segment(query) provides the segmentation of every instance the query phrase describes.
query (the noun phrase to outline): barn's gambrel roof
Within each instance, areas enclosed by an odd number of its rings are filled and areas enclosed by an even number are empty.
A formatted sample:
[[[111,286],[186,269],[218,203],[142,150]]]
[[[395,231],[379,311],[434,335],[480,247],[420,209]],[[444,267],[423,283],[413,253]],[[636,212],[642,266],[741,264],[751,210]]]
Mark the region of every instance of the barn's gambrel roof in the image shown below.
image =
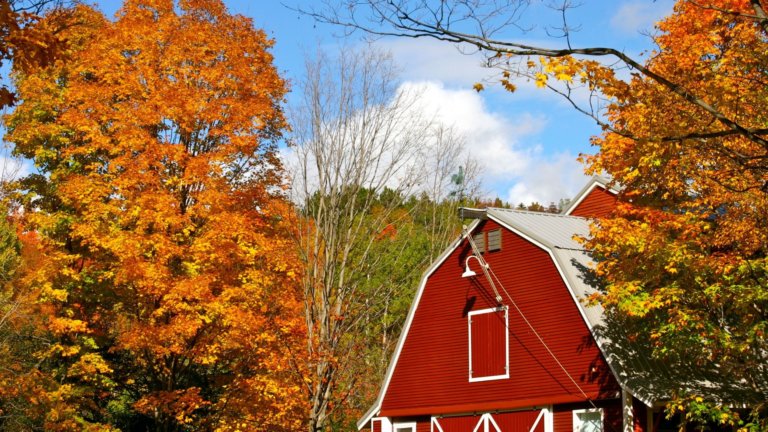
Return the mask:
[[[358,422],[358,428],[362,428],[381,411],[382,404],[428,279],[485,218],[492,220],[529,241],[549,254],[558,270],[582,316],[622,388],[628,391],[649,406],[666,396],[666,386],[654,387],[659,381],[659,375],[666,375],[659,365],[651,363],[643,352],[635,347],[627,347],[625,343],[615,344],[603,330],[606,326],[603,309],[598,305],[589,304],[585,299],[596,290],[590,280],[591,258],[578,238],[585,238],[589,235],[591,220],[586,218],[566,215],[493,208],[481,209],[464,209],[459,213],[475,220],[465,231],[432,265],[423,275],[378,395],[372,407]],[[606,186],[608,180],[593,177],[593,182],[577,196],[577,200],[598,185]],[[619,345],[626,349],[620,353],[609,347]]]

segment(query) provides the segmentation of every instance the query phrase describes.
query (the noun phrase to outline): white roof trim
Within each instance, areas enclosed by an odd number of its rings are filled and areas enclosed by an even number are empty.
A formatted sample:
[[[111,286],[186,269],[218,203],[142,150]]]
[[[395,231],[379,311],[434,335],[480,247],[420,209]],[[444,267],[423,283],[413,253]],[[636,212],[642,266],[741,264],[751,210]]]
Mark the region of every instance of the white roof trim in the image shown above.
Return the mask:
[[[609,181],[605,178],[600,176],[593,176],[590,182],[578,192],[574,198],[563,211],[561,214],[569,216],[594,189],[599,186],[612,193],[618,195],[620,190],[616,188],[608,188]]]
[[[371,408],[358,420],[357,425],[358,430],[362,429],[371,419],[380,412],[383,398],[390,383],[392,376],[411,326],[417,308],[420,301],[428,279],[435,272],[474,229],[480,224],[481,220],[475,220],[458,239],[453,242],[424,273],[417,291],[408,313],[405,324],[398,340],[397,346],[391,359],[384,380],[377,397]]]

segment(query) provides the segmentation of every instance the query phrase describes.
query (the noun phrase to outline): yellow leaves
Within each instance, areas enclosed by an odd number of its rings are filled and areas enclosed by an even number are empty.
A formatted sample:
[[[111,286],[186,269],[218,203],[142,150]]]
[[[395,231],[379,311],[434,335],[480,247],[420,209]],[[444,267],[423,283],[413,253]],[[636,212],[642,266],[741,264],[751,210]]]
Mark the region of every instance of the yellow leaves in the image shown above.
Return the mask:
[[[68,297],[68,292],[64,289],[60,289],[54,288],[53,284],[49,282],[45,282],[41,290],[41,298],[46,301],[65,302]]]
[[[532,70],[534,80],[537,87],[541,88],[546,86],[549,78],[551,77],[558,81],[573,83],[574,77],[579,76],[583,82],[587,76],[584,63],[570,56],[561,57],[551,58],[543,57],[539,58],[539,67],[533,60],[528,60],[526,64],[529,70]]]
[[[48,329],[54,334],[58,336],[71,333],[88,333],[88,324],[84,321],[78,319],[74,319],[62,317],[54,317],[49,320]]]
[[[478,93],[484,90],[484,86],[483,84],[478,82],[473,85],[473,89]]]
[[[98,353],[86,353],[78,358],[78,359],[69,370],[71,377],[78,377],[85,381],[90,381],[98,379],[100,375],[108,374],[114,372],[108,364]]]

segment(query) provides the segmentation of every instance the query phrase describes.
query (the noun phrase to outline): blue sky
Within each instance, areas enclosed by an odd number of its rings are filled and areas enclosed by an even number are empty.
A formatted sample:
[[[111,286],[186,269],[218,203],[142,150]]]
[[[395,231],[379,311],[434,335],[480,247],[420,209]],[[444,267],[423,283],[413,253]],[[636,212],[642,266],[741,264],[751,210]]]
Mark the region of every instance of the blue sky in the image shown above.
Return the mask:
[[[594,121],[576,112],[557,95],[523,82],[515,93],[508,93],[489,80],[480,94],[471,89],[473,84],[492,77],[493,71],[481,67],[481,56],[465,55],[447,43],[423,39],[385,38],[374,43],[390,51],[402,69],[403,84],[423,86],[426,105],[442,109],[441,118],[465,134],[468,149],[476,156],[481,166],[484,195],[515,203],[537,201],[544,204],[574,195],[587,181],[576,159],[578,154],[595,152],[589,145],[590,136],[601,133]],[[319,5],[317,0],[224,0],[231,12],[251,16],[256,27],[263,28],[276,42],[274,50],[275,63],[285,77],[294,81],[301,78],[306,53],[311,54],[319,45],[332,51],[336,45],[361,43],[362,33],[343,39],[337,38],[338,28],[318,23],[282,5],[305,6]],[[636,54],[651,47],[650,39],[642,31],[651,30],[655,21],[672,11],[672,0],[583,0],[582,5],[568,12],[569,26],[581,29],[573,34],[573,46],[608,46]],[[533,29],[524,35],[506,35],[510,37],[521,37],[530,42],[552,45],[563,43],[546,35],[546,22],[558,23],[559,15],[535,1],[527,13]],[[115,0],[96,2],[107,15],[112,16],[122,2]],[[289,96],[289,104],[295,99]]]

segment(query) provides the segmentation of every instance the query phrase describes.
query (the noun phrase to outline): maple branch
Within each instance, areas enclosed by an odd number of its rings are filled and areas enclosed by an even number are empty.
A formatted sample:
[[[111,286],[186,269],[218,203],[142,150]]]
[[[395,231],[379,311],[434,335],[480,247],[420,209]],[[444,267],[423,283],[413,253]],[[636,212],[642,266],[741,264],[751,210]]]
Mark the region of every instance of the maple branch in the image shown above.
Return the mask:
[[[764,32],[768,33],[768,14],[766,14],[765,10],[762,6],[760,0],[750,0],[750,4],[751,4],[759,20],[761,26]]]
[[[623,129],[619,129],[604,121],[595,113],[594,108],[590,110],[586,109],[581,106],[571,97],[570,92],[571,88],[567,85],[568,93],[550,84],[546,84],[547,88],[566,99],[575,110],[593,119],[603,130],[607,130],[623,137],[637,141],[666,142],[672,142],[693,139],[706,139],[719,138],[742,134],[740,132],[732,129],[727,129],[709,132],[692,132],[680,135],[658,136],[639,136]],[[734,154],[741,160],[747,160],[768,159],[768,155],[756,156],[749,156],[739,153]],[[749,128],[748,131],[752,134],[759,136],[768,135],[768,128]],[[526,76],[533,79],[530,75]]]

